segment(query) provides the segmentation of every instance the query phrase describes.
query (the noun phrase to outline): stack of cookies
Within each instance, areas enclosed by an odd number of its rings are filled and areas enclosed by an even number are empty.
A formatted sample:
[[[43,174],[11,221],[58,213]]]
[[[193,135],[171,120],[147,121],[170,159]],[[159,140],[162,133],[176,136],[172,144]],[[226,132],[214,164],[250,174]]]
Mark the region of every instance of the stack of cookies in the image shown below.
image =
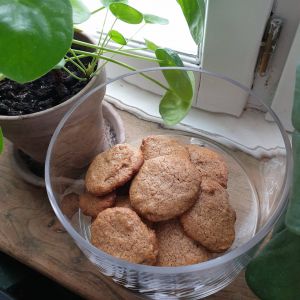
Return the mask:
[[[191,144],[185,145],[173,138],[166,136],[149,136],[143,139],[140,150],[128,144],[119,144],[95,157],[88,170],[85,178],[86,192],[79,197],[79,205],[82,213],[92,217],[91,232],[91,243],[98,248],[116,257],[134,263],[161,266],[181,266],[199,263],[210,259],[214,253],[224,252],[231,247],[235,237],[234,227],[236,218],[235,212],[230,205],[227,190],[228,171],[225,162],[219,154],[207,148]]]

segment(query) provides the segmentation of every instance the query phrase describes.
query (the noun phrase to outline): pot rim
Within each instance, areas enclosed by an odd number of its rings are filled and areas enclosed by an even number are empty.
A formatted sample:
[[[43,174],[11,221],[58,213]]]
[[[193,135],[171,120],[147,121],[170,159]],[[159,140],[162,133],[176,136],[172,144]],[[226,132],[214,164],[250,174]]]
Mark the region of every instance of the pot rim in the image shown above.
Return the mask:
[[[100,73],[94,76],[93,77],[84,87],[84,88],[70,98],[63,102],[55,106],[42,111],[37,112],[29,114],[13,116],[9,116],[1,115],[0,113],[0,120],[5,121],[11,121],[27,119],[32,118],[39,117],[50,112],[52,112],[61,109],[61,108],[70,104],[75,101],[79,98],[81,97],[93,87],[93,85],[98,77],[104,74],[103,72],[103,68]],[[86,34],[82,32],[81,32],[77,34],[79,34],[85,36],[92,43],[91,39],[88,34]]]

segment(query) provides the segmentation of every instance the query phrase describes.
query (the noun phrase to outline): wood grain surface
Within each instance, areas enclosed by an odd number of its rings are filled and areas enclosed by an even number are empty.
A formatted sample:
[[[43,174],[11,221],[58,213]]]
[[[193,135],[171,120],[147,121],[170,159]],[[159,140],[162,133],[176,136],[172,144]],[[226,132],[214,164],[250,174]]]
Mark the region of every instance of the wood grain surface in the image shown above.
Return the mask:
[[[128,299],[140,299],[140,297],[114,283],[111,279],[100,274],[98,270],[89,262],[77,247],[66,232],[57,232],[58,222],[50,206],[45,190],[27,184],[20,179],[12,168],[11,159],[11,145],[6,141],[5,151],[0,157],[0,250],[33,268],[87,299],[107,300]],[[241,274],[232,284],[216,294],[207,298],[222,300],[228,299],[235,300],[241,299],[250,300],[257,299],[248,288],[244,280],[245,275]],[[137,134],[136,130],[143,134],[152,133],[159,130],[159,125],[144,122],[122,111],[122,116],[127,128],[131,126],[135,130],[126,130],[132,135]],[[134,137],[126,135],[131,140]]]

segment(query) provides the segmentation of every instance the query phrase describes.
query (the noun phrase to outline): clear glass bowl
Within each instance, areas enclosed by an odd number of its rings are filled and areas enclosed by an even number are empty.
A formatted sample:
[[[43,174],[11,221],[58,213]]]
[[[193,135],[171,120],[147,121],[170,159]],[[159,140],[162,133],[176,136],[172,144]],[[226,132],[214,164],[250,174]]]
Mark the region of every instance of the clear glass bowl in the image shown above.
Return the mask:
[[[91,220],[79,211],[70,219],[64,215],[60,208],[62,197],[70,192],[81,193],[84,189],[84,176],[88,165],[96,153],[90,149],[89,144],[84,144],[84,137],[76,136],[70,139],[66,139],[83,102],[88,101],[90,97],[104,88],[108,89],[124,82],[131,84],[133,76],[140,76],[141,71],[150,77],[164,69],[172,70],[175,68],[153,68],[123,75],[107,82],[106,86],[99,86],[84,97],[67,113],[58,126],[53,136],[47,153],[45,178],[48,196],[52,206],[58,218],[78,246],[82,250],[89,260],[99,268],[99,272],[111,277],[116,282],[134,291],[154,299],[177,299],[182,298],[197,299],[205,297],[220,290],[232,282],[259,249],[260,245],[265,239],[286,207],[292,167],[290,142],[280,122],[272,110],[262,102],[248,89],[237,82],[218,74],[193,68],[179,68],[183,71],[194,72],[194,76],[206,76],[213,80],[221,80],[224,87],[228,86],[240,93],[245,93],[258,100],[262,104],[272,117],[274,122],[269,124],[272,128],[272,138],[277,147],[270,147],[266,144],[271,138],[262,132],[254,137],[256,146],[251,148],[245,141],[245,136],[253,137],[253,123],[244,122],[242,118],[229,117],[230,121],[226,125],[220,115],[216,116],[213,126],[206,126],[204,121],[199,123],[197,130],[187,126],[174,128],[158,126],[153,123],[140,120],[132,116],[126,118],[125,126],[126,134],[126,142],[138,145],[143,137],[152,134],[164,134],[171,135],[185,142],[203,145],[214,149],[222,154],[226,161],[229,168],[229,176],[228,189],[231,204],[237,212],[236,233],[235,242],[227,252],[206,262],[198,264],[180,267],[159,267],[134,264],[111,256],[94,247],[89,241],[90,237],[89,229]],[[78,153],[74,151],[74,143],[83,143],[83,153]],[[147,83],[148,89],[158,94],[163,92]],[[96,150],[100,148],[93,146]]]

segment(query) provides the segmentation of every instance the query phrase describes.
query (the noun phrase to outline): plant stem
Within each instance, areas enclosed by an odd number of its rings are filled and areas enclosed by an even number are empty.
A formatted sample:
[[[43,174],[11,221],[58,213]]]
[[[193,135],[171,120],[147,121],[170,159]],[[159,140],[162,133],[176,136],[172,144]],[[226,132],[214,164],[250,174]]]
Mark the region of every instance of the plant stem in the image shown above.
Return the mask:
[[[101,59],[108,61],[126,68],[132,71],[136,71],[137,69],[127,64],[120,62],[108,57],[104,56],[100,56]],[[149,76],[144,74],[145,73],[140,73],[140,75],[149,80],[153,82],[162,88],[166,90],[169,90],[169,88],[162,84],[160,82]],[[105,64],[103,64],[100,68],[93,73],[92,72],[91,77],[97,74],[102,69]]]
[[[102,44],[102,47],[105,47],[109,41],[110,39],[109,35],[107,34]],[[112,30],[118,19],[116,18],[111,26],[110,30],[107,32],[110,32]],[[108,38],[107,42],[106,44],[106,40]]]
[[[75,58],[84,70],[86,71],[86,67],[85,66],[77,56],[75,52],[74,52],[72,48],[69,49],[73,56],[74,58],[75,56]]]
[[[69,70],[65,67],[63,67],[64,70],[73,77],[80,81],[85,81],[88,79],[84,78],[81,78],[76,75]]]
[[[85,76],[86,74],[86,70],[84,69],[77,63],[73,60],[69,60],[71,61],[67,61],[69,62],[76,66]]]
[[[101,7],[91,12],[91,14],[94,14],[104,9],[105,9],[104,5],[103,7]]]
[[[128,53],[126,51],[128,50],[124,50],[120,51],[120,49],[118,50],[113,50],[109,48],[103,47],[102,47],[88,43],[79,41],[77,40],[73,40],[73,44],[81,45],[84,46],[96,49],[103,50],[107,52],[112,52],[110,53],[118,54],[139,59],[156,62],[159,62],[159,60],[154,58],[150,58],[145,56]],[[75,51],[77,50],[75,49],[74,49]]]

